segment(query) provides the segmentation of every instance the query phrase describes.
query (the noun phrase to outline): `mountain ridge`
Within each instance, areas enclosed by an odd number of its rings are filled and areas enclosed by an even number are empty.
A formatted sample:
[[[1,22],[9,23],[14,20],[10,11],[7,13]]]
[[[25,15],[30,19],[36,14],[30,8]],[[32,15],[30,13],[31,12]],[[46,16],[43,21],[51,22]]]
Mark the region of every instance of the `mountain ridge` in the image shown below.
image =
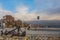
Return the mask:
[[[60,20],[35,20],[33,21],[26,21],[26,23],[30,24],[34,24],[39,25],[37,24],[41,25],[51,27],[60,28]]]

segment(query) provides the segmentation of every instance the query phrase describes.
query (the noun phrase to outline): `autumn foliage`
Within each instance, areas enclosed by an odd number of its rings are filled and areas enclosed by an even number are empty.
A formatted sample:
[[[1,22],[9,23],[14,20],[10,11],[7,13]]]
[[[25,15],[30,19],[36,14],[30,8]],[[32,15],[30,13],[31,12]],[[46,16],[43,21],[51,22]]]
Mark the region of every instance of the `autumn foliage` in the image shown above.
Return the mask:
[[[15,20],[13,16],[9,15],[5,15],[4,17],[3,15],[3,22],[4,22],[6,26],[4,27],[10,27],[21,26],[22,28],[22,24],[23,24],[23,27],[27,27],[28,25],[28,24],[24,22],[22,23],[22,21],[20,20]]]

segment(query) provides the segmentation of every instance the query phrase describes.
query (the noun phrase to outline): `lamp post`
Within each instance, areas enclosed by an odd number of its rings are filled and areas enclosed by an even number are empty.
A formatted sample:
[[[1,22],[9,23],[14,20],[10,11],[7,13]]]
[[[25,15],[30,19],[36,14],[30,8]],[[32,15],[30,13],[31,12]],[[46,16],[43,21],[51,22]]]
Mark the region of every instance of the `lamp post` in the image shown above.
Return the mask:
[[[38,15],[37,18],[38,23],[40,18]],[[39,22],[38,25],[39,27]]]
[[[41,19],[39,18],[41,17],[37,16],[37,20]]]

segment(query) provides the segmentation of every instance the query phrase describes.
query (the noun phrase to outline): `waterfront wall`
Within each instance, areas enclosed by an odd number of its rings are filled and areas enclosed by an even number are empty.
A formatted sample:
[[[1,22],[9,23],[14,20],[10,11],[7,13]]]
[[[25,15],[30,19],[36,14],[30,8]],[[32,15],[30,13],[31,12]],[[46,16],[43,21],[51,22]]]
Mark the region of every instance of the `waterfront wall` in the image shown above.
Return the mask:
[[[13,36],[15,37],[10,37],[4,36],[6,37],[0,36],[0,40],[26,40],[28,38],[24,37],[20,37],[16,36],[17,37]]]

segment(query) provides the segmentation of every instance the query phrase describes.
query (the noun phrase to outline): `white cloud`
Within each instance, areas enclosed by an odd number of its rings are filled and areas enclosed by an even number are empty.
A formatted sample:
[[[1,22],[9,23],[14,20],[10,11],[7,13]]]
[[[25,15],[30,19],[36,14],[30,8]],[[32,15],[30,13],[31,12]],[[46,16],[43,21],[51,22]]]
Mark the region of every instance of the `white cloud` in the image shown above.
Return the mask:
[[[15,15],[16,20],[17,19],[26,20],[24,21],[31,20],[37,20],[37,16],[40,16],[40,20],[60,20],[59,16],[60,18],[60,14],[49,15],[47,12],[37,13],[37,11],[35,10],[29,13],[29,11],[28,13],[29,8],[25,6],[21,7],[22,8],[18,7],[17,12]]]
[[[19,5],[17,8],[16,6],[16,11],[18,12],[14,13],[12,11],[4,10],[1,6],[0,9],[0,19],[5,15],[9,14],[7,15],[12,15],[16,18],[15,19],[25,20],[26,21],[33,20],[37,20],[37,16],[40,16],[40,20],[60,20],[60,14],[49,15],[47,12],[36,13],[38,12],[35,10],[31,11],[33,12],[28,12],[29,8],[25,6],[21,6],[21,8]]]
[[[29,8],[25,6],[21,6],[23,7],[17,7],[17,13],[15,15],[16,20],[17,18],[23,20],[34,20],[35,15],[36,16],[34,12],[30,13],[28,12]]]
[[[41,14],[41,20],[60,20],[60,14],[56,14],[52,15],[53,14],[49,15],[50,14],[43,14],[45,13]]]
[[[14,14],[10,11],[6,10],[5,11],[1,5],[0,6],[0,20],[3,16],[8,15],[12,15]]]

